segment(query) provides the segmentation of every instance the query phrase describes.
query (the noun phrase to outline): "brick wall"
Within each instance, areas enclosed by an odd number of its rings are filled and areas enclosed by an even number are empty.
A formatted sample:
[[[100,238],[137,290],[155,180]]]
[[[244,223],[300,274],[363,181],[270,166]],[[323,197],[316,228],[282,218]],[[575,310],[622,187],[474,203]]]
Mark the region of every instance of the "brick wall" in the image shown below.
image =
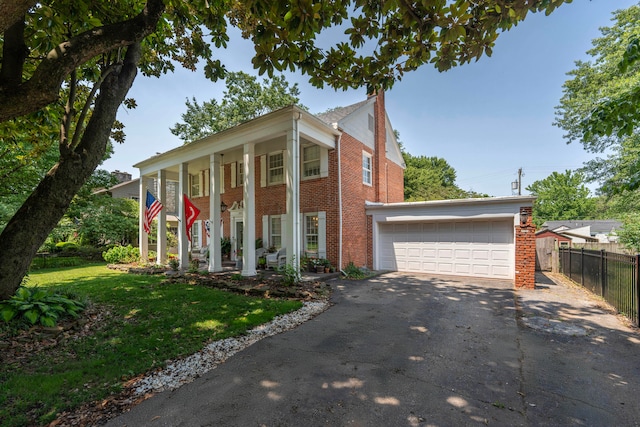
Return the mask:
[[[367,231],[365,205],[365,201],[376,201],[376,190],[374,186],[363,183],[362,168],[363,151],[373,154],[371,150],[359,141],[347,134],[343,134],[340,143],[342,175],[343,221],[343,267],[352,262],[358,266],[368,265],[367,249]]]
[[[367,266],[372,268],[372,250],[371,219],[366,216],[365,202],[400,202],[404,200],[403,170],[399,165],[386,159],[386,120],[384,102],[384,93],[379,93],[374,107],[375,121],[376,149],[372,150],[346,132],[340,139],[340,145],[342,172],[342,202],[343,206],[342,267],[351,262],[358,266]],[[327,257],[334,266],[339,264],[339,214],[338,167],[337,150],[329,150],[328,177],[301,181],[300,196],[301,213],[326,211],[326,239]],[[255,157],[256,238],[263,236],[262,219],[263,215],[277,215],[286,213],[286,188],[285,184],[260,187],[260,157]],[[224,192],[220,199],[229,207],[243,199],[243,189],[241,185],[231,189],[231,164],[224,164]],[[372,154],[372,185],[363,184],[362,175],[362,159],[363,151]],[[193,198],[194,203],[201,211],[199,219],[203,220],[209,217],[209,197]],[[228,210],[222,214],[224,226],[223,236],[230,236],[230,214]]]
[[[515,254],[515,288],[535,289],[535,262],[536,250],[535,227],[532,222],[532,207],[520,207],[520,213],[527,215],[527,222],[523,224],[520,221],[515,228],[516,239]]]

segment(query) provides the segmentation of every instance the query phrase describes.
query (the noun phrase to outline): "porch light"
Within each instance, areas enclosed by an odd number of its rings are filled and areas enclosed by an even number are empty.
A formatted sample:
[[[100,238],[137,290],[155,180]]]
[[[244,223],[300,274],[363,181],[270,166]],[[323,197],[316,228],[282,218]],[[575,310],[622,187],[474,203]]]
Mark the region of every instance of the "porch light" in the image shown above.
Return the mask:
[[[526,211],[522,211],[520,214],[520,221],[522,225],[527,224],[529,216],[528,212]]]
[[[221,213],[224,213],[227,209],[227,205],[222,201],[221,200],[220,209]]]

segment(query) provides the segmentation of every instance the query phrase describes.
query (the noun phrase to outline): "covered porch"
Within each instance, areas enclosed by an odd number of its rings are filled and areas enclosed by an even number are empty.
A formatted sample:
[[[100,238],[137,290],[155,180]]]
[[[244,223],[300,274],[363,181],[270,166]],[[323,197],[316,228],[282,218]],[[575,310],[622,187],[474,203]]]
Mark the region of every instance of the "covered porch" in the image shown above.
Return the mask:
[[[187,235],[183,194],[200,203],[200,221],[208,221],[210,238],[205,246],[206,239],[201,236],[200,240],[209,252],[208,269],[211,273],[222,271],[221,239],[223,235],[221,205],[227,208],[228,222],[225,226],[234,245],[232,256],[242,259],[242,276],[256,275],[256,239],[263,237],[257,233],[258,214],[256,208],[258,198],[284,192],[284,197],[272,197],[272,202],[283,206],[281,247],[286,248],[287,262],[298,265],[303,249],[301,230],[300,185],[310,167],[319,178],[328,176],[328,152],[336,148],[340,132],[309,113],[295,106],[289,106],[203,139],[154,156],[135,165],[140,171],[140,249],[143,259],[147,259],[149,247],[148,236],[142,226],[146,195],[148,188],[164,206],[173,197],[178,209],[178,257],[181,269],[188,269],[190,246]],[[167,258],[166,208],[158,213],[157,242],[157,264],[165,263]],[[318,155],[312,162],[305,162],[305,149]],[[230,175],[225,177],[225,164]],[[227,203],[221,204],[223,196]]]

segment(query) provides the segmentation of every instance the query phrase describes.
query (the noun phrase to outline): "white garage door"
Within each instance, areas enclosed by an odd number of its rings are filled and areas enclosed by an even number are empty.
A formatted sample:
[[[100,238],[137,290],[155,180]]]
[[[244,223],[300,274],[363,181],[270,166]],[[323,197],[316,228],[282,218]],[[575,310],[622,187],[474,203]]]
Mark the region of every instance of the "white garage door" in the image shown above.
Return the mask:
[[[379,269],[400,271],[513,279],[515,263],[513,220],[495,220],[489,221],[406,223],[380,223],[377,253]]]

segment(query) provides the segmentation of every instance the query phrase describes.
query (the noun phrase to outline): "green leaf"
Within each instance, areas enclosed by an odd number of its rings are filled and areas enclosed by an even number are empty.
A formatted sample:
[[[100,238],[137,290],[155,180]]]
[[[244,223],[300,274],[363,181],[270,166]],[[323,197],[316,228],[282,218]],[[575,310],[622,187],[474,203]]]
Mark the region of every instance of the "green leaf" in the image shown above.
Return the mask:
[[[0,314],[2,318],[5,322],[9,322],[10,321],[16,316],[17,312],[13,307],[8,306],[4,306],[1,310],[0,308]]]
[[[36,324],[40,316],[39,312],[36,310],[27,310],[23,315],[24,317],[32,323],[30,324]]]

